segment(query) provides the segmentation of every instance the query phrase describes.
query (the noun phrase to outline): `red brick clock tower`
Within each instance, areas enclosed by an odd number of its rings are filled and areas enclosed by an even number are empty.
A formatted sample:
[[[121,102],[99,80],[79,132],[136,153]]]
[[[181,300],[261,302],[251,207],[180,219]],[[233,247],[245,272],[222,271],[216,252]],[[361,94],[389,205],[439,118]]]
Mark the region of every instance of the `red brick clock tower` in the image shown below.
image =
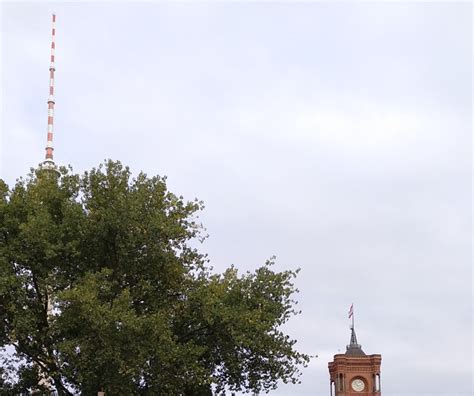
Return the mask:
[[[333,361],[328,364],[330,376],[330,396],[381,396],[380,371],[380,367],[382,358],[380,354],[366,355],[358,343],[353,324],[351,330],[351,337],[350,344],[346,346],[346,354],[336,354]]]

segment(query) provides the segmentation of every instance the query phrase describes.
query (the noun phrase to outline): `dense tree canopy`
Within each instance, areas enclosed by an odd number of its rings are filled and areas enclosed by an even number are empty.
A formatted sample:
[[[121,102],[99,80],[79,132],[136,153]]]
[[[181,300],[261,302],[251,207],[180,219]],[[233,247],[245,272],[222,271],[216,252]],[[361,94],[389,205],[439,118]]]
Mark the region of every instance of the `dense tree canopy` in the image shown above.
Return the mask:
[[[308,362],[308,356],[294,350],[295,342],[279,329],[295,313],[293,296],[296,291],[292,282],[296,271],[273,272],[270,261],[252,273],[240,274],[233,266],[221,274],[214,274],[208,266],[206,256],[198,252],[193,241],[202,240],[202,229],[196,217],[203,206],[199,201],[188,202],[168,191],[165,177],[148,177],[142,173],[135,178],[118,162],[109,161],[81,176],[61,167],[59,176],[53,171],[39,170],[18,181],[12,190],[0,179],[0,346],[8,346],[16,352],[0,372],[0,387],[4,393],[43,388],[41,377],[49,378],[60,394],[94,395],[101,389],[108,395],[209,395],[212,389],[219,394],[225,390],[264,391],[275,388],[278,381],[297,382],[300,368]]]

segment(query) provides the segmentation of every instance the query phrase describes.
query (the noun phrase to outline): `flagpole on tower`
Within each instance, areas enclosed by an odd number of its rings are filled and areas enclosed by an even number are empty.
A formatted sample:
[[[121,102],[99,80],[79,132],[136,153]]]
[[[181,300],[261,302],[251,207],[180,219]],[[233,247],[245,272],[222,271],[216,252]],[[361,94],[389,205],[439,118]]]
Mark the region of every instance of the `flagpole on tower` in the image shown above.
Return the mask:
[[[354,330],[354,312],[352,312],[352,327]]]
[[[353,302],[350,307],[349,314],[348,312],[349,318],[350,319],[352,319],[352,324],[351,329],[354,330],[354,315]]]

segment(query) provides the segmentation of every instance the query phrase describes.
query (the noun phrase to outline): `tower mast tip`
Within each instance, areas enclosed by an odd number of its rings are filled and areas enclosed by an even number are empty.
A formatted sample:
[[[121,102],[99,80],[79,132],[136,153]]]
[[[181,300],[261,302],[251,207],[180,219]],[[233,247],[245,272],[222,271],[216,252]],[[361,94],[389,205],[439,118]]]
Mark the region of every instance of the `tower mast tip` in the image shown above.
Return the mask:
[[[57,169],[53,159],[53,134],[54,112],[55,101],[54,98],[54,87],[55,65],[55,40],[56,30],[55,26],[56,18],[56,14],[52,12],[52,32],[50,60],[50,66],[49,70],[50,74],[49,93],[47,102],[48,106],[48,120],[47,139],[47,143],[45,149],[45,159],[40,166],[43,169],[48,169],[57,171]]]

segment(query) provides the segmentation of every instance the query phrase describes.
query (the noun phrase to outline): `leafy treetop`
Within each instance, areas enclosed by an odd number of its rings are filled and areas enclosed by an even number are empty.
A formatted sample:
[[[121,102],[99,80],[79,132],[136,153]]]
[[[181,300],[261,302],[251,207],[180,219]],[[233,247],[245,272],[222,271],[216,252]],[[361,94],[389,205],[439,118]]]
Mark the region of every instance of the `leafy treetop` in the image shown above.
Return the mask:
[[[202,240],[203,230],[197,215],[204,205],[199,201],[188,202],[168,191],[165,178],[141,173],[135,178],[120,162],[108,161],[81,176],[65,168],[60,168],[60,176],[46,170],[33,172],[25,179],[19,179],[12,190],[0,179],[0,345],[14,347],[15,353],[0,372],[0,389],[7,394],[24,391],[45,390],[40,377],[49,377],[60,394],[94,394],[103,389],[107,395],[209,395],[213,391],[266,391],[276,388],[278,381],[298,383],[299,367],[306,365],[310,357],[295,350],[295,342],[279,329],[296,312],[292,296],[296,291],[292,281],[297,271],[273,272],[271,260],[254,272],[240,275],[233,266],[221,274],[213,274],[207,264],[207,258],[191,246],[193,240]]]

